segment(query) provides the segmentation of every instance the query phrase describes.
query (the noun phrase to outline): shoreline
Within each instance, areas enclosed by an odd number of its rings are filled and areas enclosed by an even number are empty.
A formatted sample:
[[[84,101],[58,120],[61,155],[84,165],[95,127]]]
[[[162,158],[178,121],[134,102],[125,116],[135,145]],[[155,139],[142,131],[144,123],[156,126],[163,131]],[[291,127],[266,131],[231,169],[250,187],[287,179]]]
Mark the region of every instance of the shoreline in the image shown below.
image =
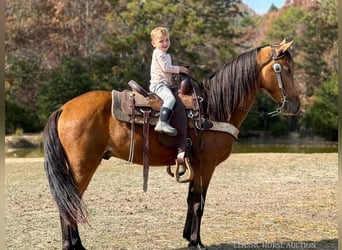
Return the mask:
[[[270,145],[300,145],[331,146],[339,144],[337,141],[327,141],[322,138],[318,136],[302,136],[296,132],[292,132],[287,135],[283,136],[272,136],[265,132],[260,132],[255,135],[248,137],[239,137],[236,142],[238,144],[250,144],[263,145],[261,144]],[[5,153],[10,153],[16,150],[25,149],[37,149],[42,147],[43,143],[43,133],[27,133],[19,135],[5,135]]]

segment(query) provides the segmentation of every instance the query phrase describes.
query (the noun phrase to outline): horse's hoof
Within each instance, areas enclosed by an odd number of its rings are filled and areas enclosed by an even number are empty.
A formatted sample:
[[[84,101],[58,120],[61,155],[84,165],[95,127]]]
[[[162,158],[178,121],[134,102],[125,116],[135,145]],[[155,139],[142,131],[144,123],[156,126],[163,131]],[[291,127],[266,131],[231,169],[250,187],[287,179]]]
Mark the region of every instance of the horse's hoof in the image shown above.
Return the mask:
[[[192,244],[194,243],[189,243],[188,248],[190,250],[208,250],[207,246],[206,248],[202,243]]]

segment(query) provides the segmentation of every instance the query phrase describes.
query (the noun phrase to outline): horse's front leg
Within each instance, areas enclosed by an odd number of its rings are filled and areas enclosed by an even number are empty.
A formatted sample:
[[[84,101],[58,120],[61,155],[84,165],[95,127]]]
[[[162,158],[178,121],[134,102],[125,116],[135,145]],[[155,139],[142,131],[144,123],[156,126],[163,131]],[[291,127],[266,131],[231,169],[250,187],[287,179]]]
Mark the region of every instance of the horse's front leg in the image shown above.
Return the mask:
[[[183,232],[183,237],[189,241],[189,248],[200,249],[206,249],[204,245],[202,244],[201,240],[200,231],[202,216],[203,216],[204,206],[207,188],[202,186],[202,189],[196,190],[195,187],[194,182],[191,182],[189,186],[188,198],[187,199],[188,206],[188,210],[185,224]]]
[[[74,223],[76,224],[72,226],[66,223],[64,219],[61,217],[60,216],[62,235],[62,250],[86,250],[83,246],[79,235],[77,223]]]

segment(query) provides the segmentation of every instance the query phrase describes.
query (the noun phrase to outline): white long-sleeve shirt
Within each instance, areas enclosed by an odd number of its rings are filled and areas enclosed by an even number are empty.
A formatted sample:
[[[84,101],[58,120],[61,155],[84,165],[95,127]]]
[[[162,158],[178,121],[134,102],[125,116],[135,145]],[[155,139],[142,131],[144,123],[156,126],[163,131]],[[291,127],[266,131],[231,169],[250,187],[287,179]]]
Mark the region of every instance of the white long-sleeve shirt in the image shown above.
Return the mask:
[[[171,55],[167,53],[157,49],[154,49],[152,56],[151,69],[151,78],[150,83],[153,84],[157,84],[162,82],[166,82],[169,84],[173,83],[172,82],[172,74],[176,74],[180,73],[180,71],[179,66],[176,66],[172,65]]]

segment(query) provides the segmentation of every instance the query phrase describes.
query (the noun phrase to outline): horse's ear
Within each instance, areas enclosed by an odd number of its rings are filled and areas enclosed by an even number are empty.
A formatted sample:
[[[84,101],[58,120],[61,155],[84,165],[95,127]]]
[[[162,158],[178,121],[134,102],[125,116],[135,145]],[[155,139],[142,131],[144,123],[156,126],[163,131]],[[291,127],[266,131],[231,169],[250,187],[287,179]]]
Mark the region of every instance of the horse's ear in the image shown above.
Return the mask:
[[[294,41],[293,40],[291,41],[286,43],[285,39],[275,48],[276,50],[276,55],[279,56],[286,51],[291,47]]]
[[[286,43],[286,39],[283,39],[280,43],[279,45],[284,45]]]

